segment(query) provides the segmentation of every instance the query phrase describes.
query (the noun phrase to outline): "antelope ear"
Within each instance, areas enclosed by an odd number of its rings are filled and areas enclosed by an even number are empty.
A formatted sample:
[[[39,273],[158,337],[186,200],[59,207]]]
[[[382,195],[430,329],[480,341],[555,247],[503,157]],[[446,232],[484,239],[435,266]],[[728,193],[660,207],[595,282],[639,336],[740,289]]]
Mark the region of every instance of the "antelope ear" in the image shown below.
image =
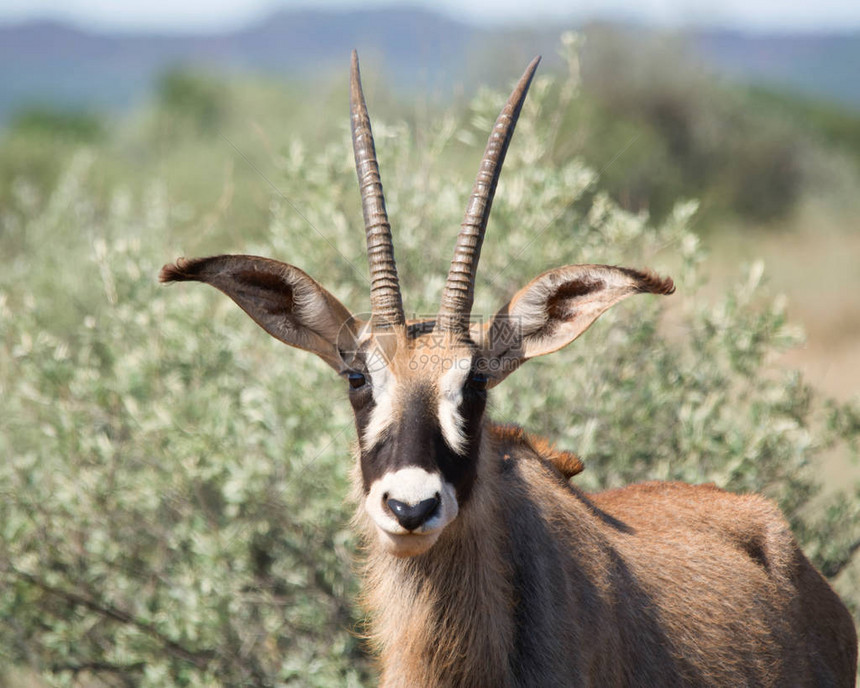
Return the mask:
[[[639,293],[670,294],[674,292],[674,284],[670,278],[661,278],[651,273],[618,267],[595,265],[578,265],[558,268],[544,273],[525,286],[486,324],[472,326],[471,336],[479,351],[479,365],[489,381],[489,387],[497,384],[526,360],[558,350],[578,337],[606,310],[628,296]]]
[[[305,273],[294,266],[261,257],[240,255],[223,255],[198,259],[178,259],[176,263],[163,266],[159,278],[160,282],[199,281],[212,285],[234,300],[254,321],[275,338],[289,345],[315,353],[338,372],[344,367],[339,351],[352,350],[360,324],[336,298]]]

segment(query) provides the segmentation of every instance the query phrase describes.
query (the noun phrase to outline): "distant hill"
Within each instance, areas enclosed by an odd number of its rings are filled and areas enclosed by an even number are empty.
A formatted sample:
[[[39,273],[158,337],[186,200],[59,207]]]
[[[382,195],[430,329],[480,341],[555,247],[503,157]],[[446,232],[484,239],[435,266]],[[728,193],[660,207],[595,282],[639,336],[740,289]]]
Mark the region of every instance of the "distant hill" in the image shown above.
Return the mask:
[[[441,75],[458,74],[458,66],[473,48],[473,40],[483,34],[477,29],[424,10],[396,10],[329,13],[316,11],[280,12],[255,25],[229,33],[201,35],[102,34],[47,20],[0,27],[0,121],[22,103],[54,104],[59,106],[101,108],[128,108],[143,99],[157,74],[175,64],[203,65],[216,69],[272,72],[293,78],[315,78],[336,68],[343,72],[352,48],[359,48],[364,61],[384,65],[386,76],[393,78],[395,86],[407,86],[418,78],[431,85]]]
[[[507,83],[511,74],[504,60],[515,61],[518,67],[537,51],[543,53],[551,67],[560,32],[571,27],[562,24],[529,29],[481,29],[426,10],[393,8],[351,12],[283,11],[247,28],[220,34],[198,35],[165,35],[92,32],[57,22],[42,21],[0,26],[0,123],[22,105],[35,103],[89,109],[127,109],[145,99],[157,74],[172,64],[197,64],[225,70],[263,71],[297,79],[316,79],[333,72],[342,74],[351,48],[358,48],[363,58],[393,89],[415,89],[444,96],[457,86],[471,86],[479,76],[482,83]],[[691,48],[713,68],[738,79],[777,85],[860,108],[860,35],[765,36],[723,31],[698,31],[689,37]]]
[[[692,42],[699,55],[715,69],[741,80],[767,85],[780,86],[799,93],[860,108],[860,32],[842,34],[776,35],[753,35],[730,31],[712,31],[693,34]]]

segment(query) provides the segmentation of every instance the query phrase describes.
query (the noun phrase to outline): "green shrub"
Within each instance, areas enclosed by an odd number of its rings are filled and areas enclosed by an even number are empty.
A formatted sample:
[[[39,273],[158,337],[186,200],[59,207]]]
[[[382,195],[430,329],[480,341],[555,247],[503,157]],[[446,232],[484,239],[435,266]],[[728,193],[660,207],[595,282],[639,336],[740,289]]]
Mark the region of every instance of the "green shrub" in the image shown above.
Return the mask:
[[[199,133],[210,134],[216,132],[226,114],[227,99],[223,87],[212,77],[206,74],[183,68],[173,68],[161,75],[155,88],[156,102],[163,112],[163,116],[168,120],[174,128],[182,129],[186,128]]]
[[[372,665],[359,642],[348,485],[352,416],[338,380],[313,356],[284,348],[253,325],[228,299],[197,285],[166,288],[155,284],[159,266],[196,238],[172,236],[170,228],[188,220],[159,180],[116,193],[105,203],[90,188],[98,153],[76,158],[44,205],[22,220],[24,248],[0,272],[0,619],[0,664],[29,665],[51,685],[92,685],[94,678],[129,686],[372,686]],[[827,448],[860,439],[857,408],[823,403],[797,375],[773,368],[772,355],[797,341],[780,302],[766,298],[760,265],[752,264],[733,290],[711,303],[702,296],[702,252],[688,225],[696,204],[680,203],[659,226],[620,209],[600,188],[596,175],[578,160],[553,162],[552,78],[540,77],[523,114],[498,192],[479,276],[476,312],[491,313],[527,280],[550,266],[579,261],[651,266],[676,277],[679,304],[664,318],[665,300],[641,298],[608,314],[575,345],[514,375],[496,394],[493,415],[547,434],[583,455],[588,469],[578,480],[590,490],[653,477],[715,482],[732,490],[764,492],[781,503],[810,556],[832,576],[840,573],[841,592],[855,608],[860,599],[849,563],[860,534],[858,495],[821,496],[815,463]],[[473,104],[470,124],[458,129],[444,116],[430,133],[376,121],[375,129],[408,308],[434,313],[471,179],[454,177],[437,151],[482,142],[503,99],[498,93],[482,92]],[[297,139],[273,161],[279,171],[265,246],[235,244],[233,250],[275,256],[307,270],[358,312],[368,301],[362,225],[346,123],[339,138],[310,152]]]
[[[821,186],[837,186],[844,172],[838,147],[850,149],[856,141],[857,117],[834,106],[813,106],[787,96],[767,98],[765,92],[740,88],[710,74],[689,46],[677,37],[596,26],[589,31],[582,62],[584,99],[571,113],[560,141],[563,156],[575,151],[604,173],[605,188],[628,210],[646,209],[656,218],[665,218],[679,198],[699,197],[706,220],[738,219],[754,224],[775,224],[790,217],[802,201],[821,196]],[[817,156],[827,160],[824,164],[809,164]]]
[[[0,205],[4,210],[4,222],[0,229],[0,239],[6,238],[10,232],[10,216],[22,209],[32,213],[56,184],[61,170],[75,151],[86,145],[95,146],[104,144],[108,137],[108,128],[102,118],[94,114],[39,106],[21,109],[13,116],[5,129],[0,132]],[[14,248],[6,243],[0,250]]]
[[[66,139],[72,140],[77,142],[94,143],[103,139],[105,135],[105,129],[102,120],[96,115],[89,112],[65,111],[52,108],[33,106],[20,111],[13,116],[9,125],[9,130],[12,135],[24,135]]]

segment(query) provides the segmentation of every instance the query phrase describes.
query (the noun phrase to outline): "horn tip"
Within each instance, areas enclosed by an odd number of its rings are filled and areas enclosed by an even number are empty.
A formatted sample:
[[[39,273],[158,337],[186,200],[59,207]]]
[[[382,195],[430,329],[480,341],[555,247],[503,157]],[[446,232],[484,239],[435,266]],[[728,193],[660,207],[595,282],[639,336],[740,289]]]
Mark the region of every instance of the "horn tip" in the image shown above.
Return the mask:
[[[532,60],[527,67],[524,76],[530,80],[533,76],[537,69],[542,59],[542,55],[536,55]]]
[[[350,100],[353,108],[360,106],[359,104],[363,102],[363,92],[361,84],[361,80],[357,50],[353,48],[351,55],[350,80]]]

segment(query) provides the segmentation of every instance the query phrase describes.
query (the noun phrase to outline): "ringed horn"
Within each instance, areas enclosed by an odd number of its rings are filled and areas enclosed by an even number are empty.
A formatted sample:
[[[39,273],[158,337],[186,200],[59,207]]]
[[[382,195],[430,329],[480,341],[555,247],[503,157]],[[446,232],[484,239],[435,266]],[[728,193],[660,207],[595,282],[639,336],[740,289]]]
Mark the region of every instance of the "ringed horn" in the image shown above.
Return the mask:
[[[371,301],[372,317],[380,327],[402,327],[405,323],[405,319],[397,271],[394,256],[391,231],[386,209],[369,117],[361,84],[357,52],[352,51],[350,85],[351,127],[356,168],[361,195],[367,242],[367,251],[371,282]]]
[[[457,338],[468,337],[469,321],[474,298],[474,285],[477,266],[495,191],[508,146],[528,90],[540,60],[539,55],[528,66],[497,119],[489,138],[459,234],[437,317],[437,328],[441,331],[450,333]]]

